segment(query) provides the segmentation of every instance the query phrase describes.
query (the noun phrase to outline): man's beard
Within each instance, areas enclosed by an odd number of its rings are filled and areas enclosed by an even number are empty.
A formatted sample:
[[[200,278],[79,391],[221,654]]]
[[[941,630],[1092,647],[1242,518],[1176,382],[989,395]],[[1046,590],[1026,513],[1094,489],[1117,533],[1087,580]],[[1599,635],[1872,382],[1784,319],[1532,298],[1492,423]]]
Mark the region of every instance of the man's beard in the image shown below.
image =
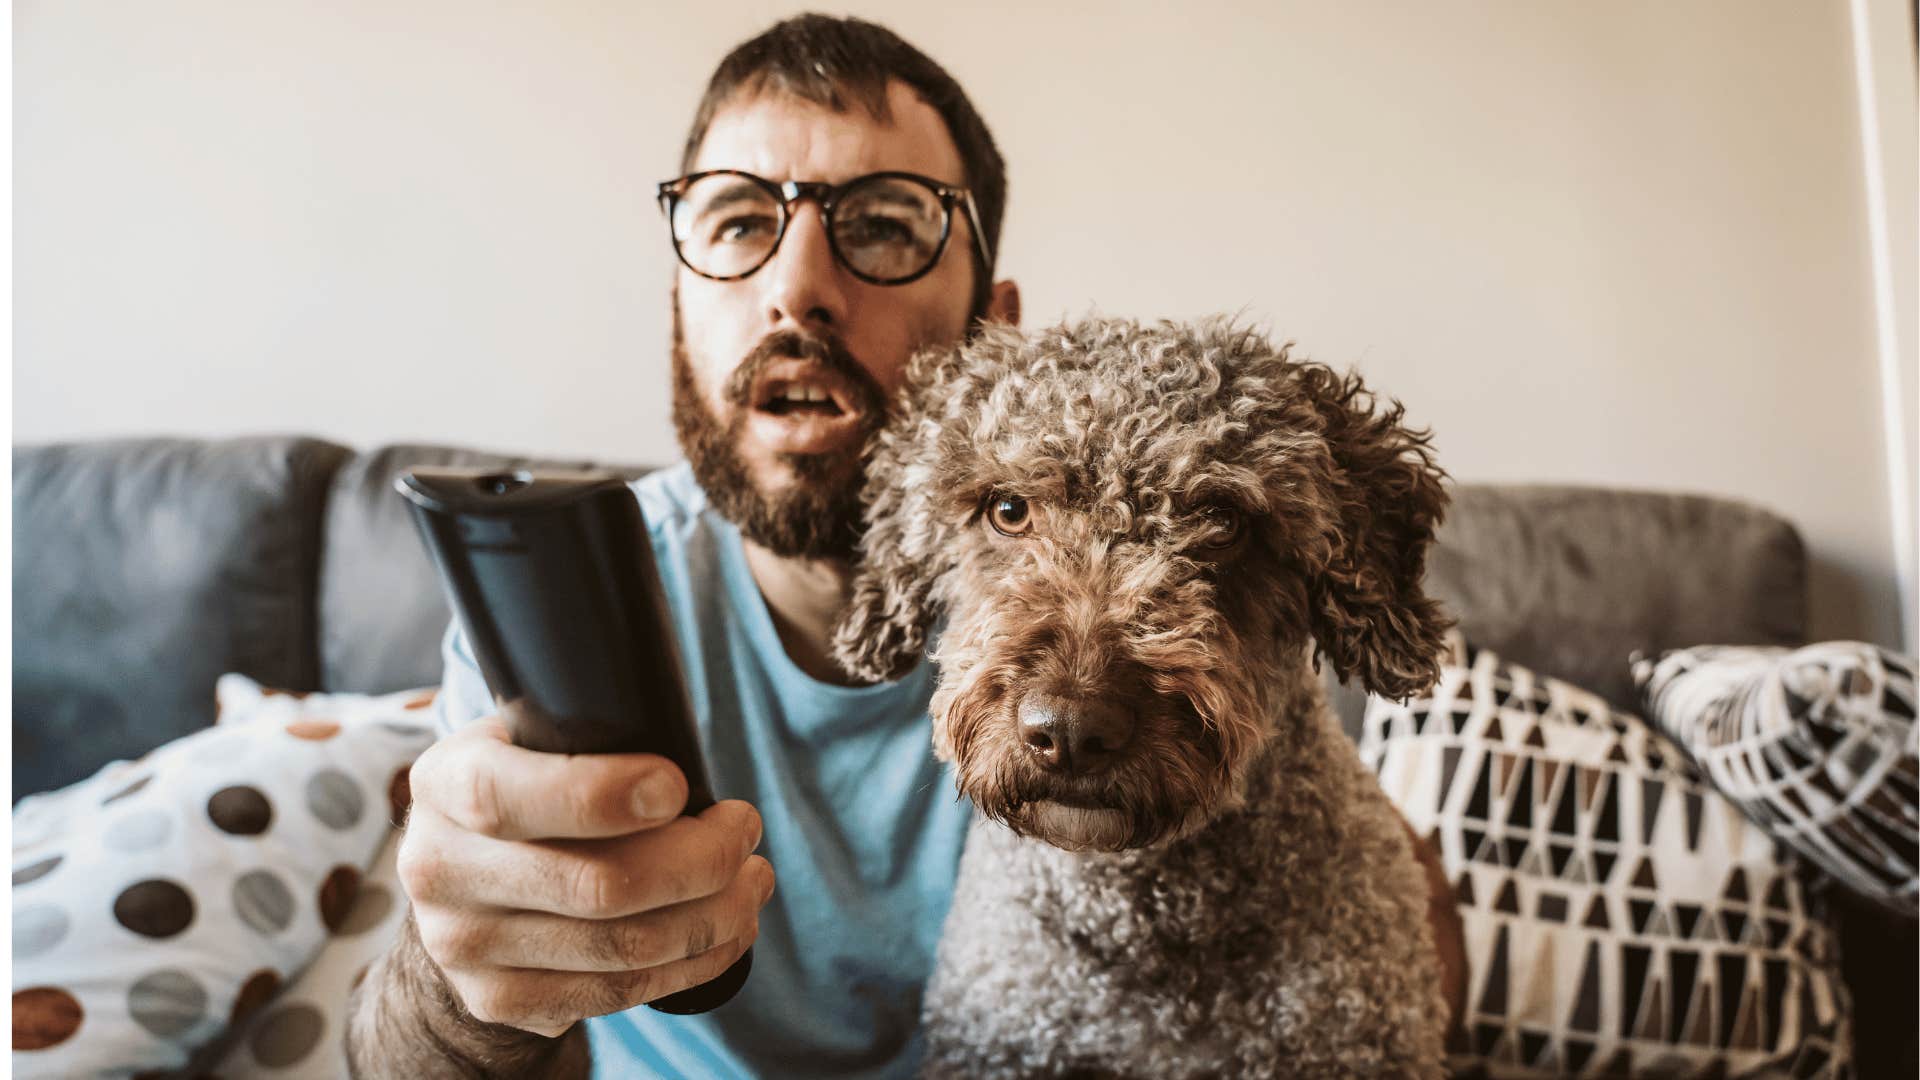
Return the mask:
[[[789,330],[773,332],[762,339],[727,379],[720,397],[730,409],[730,420],[722,425],[698,390],[689,360],[676,296],[673,320],[673,418],[679,440],[696,479],[717,511],[736,524],[747,539],[782,557],[852,558],[863,530],[860,495],[864,481],[867,444],[884,421],[886,398],[875,380],[856,362],[838,338]],[[793,480],[780,492],[761,492],[739,450],[759,373],[769,364],[788,359],[811,360],[846,380],[862,430],[860,437],[841,450],[818,454],[775,454],[793,473]]]

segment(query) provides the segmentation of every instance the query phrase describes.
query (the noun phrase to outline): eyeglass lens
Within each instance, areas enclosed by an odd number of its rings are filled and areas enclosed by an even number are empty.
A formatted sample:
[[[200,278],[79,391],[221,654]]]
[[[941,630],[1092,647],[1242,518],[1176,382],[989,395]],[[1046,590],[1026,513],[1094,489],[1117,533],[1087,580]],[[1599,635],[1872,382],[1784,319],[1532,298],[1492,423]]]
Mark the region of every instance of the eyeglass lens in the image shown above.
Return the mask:
[[[841,259],[857,273],[884,282],[912,277],[928,268],[940,252],[948,213],[938,194],[923,184],[896,177],[863,178],[840,194],[828,217],[832,244]],[[751,273],[769,258],[781,235],[786,209],[778,195],[750,179],[739,175],[719,174],[704,177],[688,185],[673,208],[672,229],[681,257],[697,272],[721,279]]]

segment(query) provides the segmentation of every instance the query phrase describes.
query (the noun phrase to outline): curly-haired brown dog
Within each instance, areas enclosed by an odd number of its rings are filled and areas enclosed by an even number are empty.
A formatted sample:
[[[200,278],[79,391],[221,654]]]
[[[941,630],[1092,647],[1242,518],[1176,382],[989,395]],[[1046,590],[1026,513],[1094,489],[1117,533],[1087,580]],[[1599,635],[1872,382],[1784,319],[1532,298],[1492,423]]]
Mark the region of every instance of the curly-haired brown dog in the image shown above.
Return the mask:
[[[1446,500],[1424,436],[1402,427],[1400,407],[1377,408],[1358,380],[1303,361],[1222,319],[1189,325],[1094,318],[1026,336],[1007,328],[988,329],[962,350],[917,358],[901,413],[875,442],[863,567],[835,644],[850,672],[878,680],[912,665],[939,618],[933,741],[983,815],[970,838],[926,1006],[931,1075],[1318,1076],[1440,1077],[1447,1012],[1427,913],[1429,889],[1408,832],[1326,707],[1315,672],[1320,658],[1385,695],[1404,696],[1430,683],[1446,620],[1420,587],[1426,551]]]

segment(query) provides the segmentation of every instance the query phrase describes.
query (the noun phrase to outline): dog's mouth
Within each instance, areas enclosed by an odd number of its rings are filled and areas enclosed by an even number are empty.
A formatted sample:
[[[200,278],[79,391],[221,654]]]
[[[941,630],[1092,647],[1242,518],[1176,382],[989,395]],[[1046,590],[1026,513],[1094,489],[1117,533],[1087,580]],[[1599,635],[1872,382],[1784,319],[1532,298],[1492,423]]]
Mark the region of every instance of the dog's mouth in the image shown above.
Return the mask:
[[[1109,796],[1068,792],[1055,792],[1032,801],[1050,803],[1075,809],[1090,810],[1109,810],[1118,812],[1124,809]]]
[[[1141,793],[1128,794],[1123,785],[1051,780],[1019,785],[1019,790],[998,792],[999,798],[975,799],[976,805],[1020,835],[1068,850],[1114,852],[1149,846],[1168,835],[1182,815],[1170,807],[1142,804]]]
[[[1143,846],[1152,839],[1142,836],[1132,816],[1122,809],[1083,805],[1055,800],[1045,800],[1024,806],[1017,823],[1009,822],[1016,832],[1067,850],[1115,852]]]

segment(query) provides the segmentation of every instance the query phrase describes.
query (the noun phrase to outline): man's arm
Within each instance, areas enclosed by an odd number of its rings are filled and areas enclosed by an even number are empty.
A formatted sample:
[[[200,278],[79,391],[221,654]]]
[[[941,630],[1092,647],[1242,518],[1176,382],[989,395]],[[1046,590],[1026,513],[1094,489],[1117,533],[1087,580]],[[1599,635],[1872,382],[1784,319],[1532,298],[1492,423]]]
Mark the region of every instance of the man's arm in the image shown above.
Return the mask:
[[[369,969],[349,998],[347,1044],[350,1073],[357,1080],[394,1076],[422,1080],[444,1077],[526,1077],[539,1080],[587,1077],[591,1065],[584,1025],[577,1024],[555,1039],[503,1025],[480,1022],[465,1010],[420,944],[417,928],[410,912],[396,944]]]

